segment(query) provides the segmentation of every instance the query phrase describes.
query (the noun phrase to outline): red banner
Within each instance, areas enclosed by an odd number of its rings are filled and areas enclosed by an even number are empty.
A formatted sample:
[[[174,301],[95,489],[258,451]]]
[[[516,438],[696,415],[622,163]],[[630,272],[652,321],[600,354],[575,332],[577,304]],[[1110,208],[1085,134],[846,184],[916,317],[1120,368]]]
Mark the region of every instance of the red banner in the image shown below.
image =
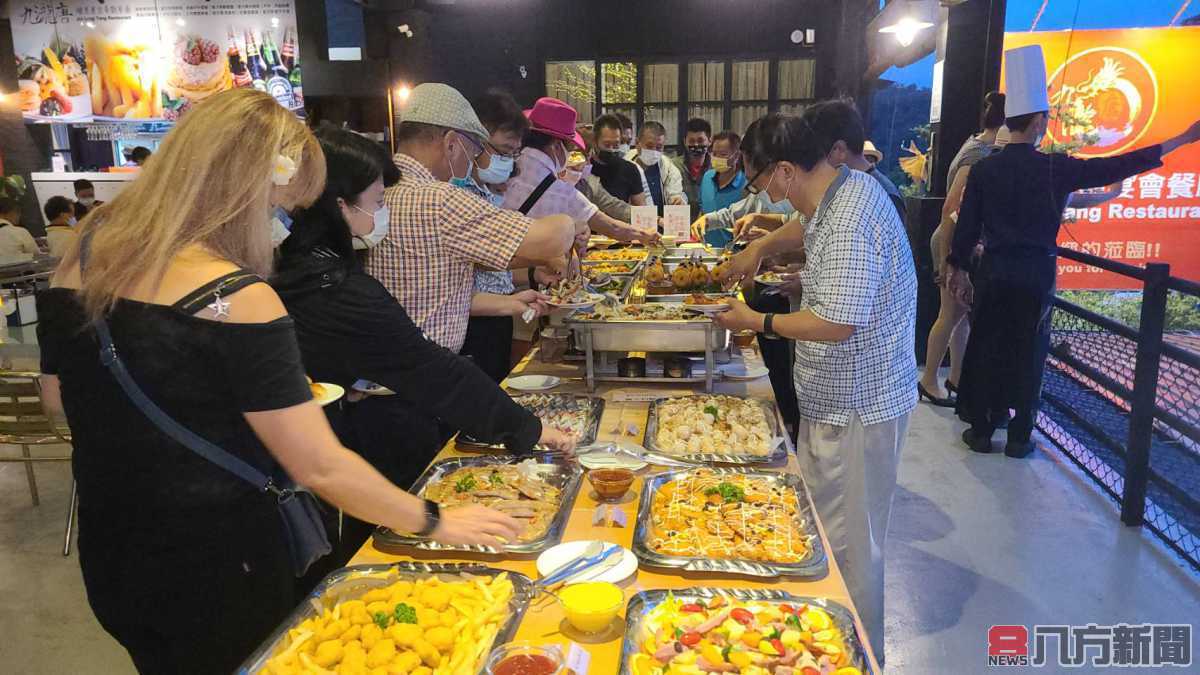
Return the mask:
[[[1045,54],[1049,95],[1055,110],[1046,139],[1055,143],[1088,142],[1074,153],[1083,158],[1110,156],[1154,144],[1180,133],[1200,116],[1200,71],[1195,58],[1200,52],[1200,27],[1066,31],[1005,34],[1005,49],[1040,43]],[[1156,260],[1171,263],[1171,275],[1200,280],[1200,144],[1183,147],[1165,158],[1163,167],[1125,180],[1118,197],[1088,208],[1068,209],[1059,237],[1059,245],[1136,265]],[[1136,281],[1066,260],[1059,260],[1059,288],[1075,289],[1137,288]]]

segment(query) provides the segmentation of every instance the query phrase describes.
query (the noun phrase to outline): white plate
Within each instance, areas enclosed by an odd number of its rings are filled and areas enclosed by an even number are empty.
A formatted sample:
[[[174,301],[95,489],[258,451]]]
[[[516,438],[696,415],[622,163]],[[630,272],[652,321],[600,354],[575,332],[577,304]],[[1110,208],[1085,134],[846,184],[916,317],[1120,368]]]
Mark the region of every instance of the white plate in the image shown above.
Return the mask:
[[[314,399],[320,406],[325,406],[338,400],[344,396],[345,392],[344,388],[339,385],[331,383],[318,382],[316,383],[324,388],[324,394],[319,397],[314,397]]]
[[[768,280],[764,278],[764,275],[758,275],[753,279],[757,282],[767,286],[780,286],[792,280],[787,278],[782,278],[778,280]]]
[[[768,375],[769,371],[765,366],[759,365],[753,365],[748,367],[743,363],[732,363],[725,366],[721,367],[722,374],[726,379],[738,381],[748,381],[758,379]]]
[[[528,392],[549,390],[557,386],[561,383],[561,379],[555,376],[537,375],[524,375],[522,376],[512,377],[507,380],[507,385],[509,388]]]
[[[636,573],[638,566],[637,558],[629,549],[622,547],[621,551],[613,553],[605,563],[611,563],[613,558],[620,556],[620,561],[606,569],[601,569],[602,565],[579,573],[565,580],[567,584],[594,581],[603,581],[617,584]],[[582,555],[589,544],[594,543],[590,540],[583,540],[562,543],[547,550],[540,554],[536,561],[536,566],[540,577],[544,577],[559,567]],[[611,542],[604,542],[605,550],[614,544]]]
[[[552,301],[547,301],[547,304],[553,307],[561,309],[579,309],[592,307],[597,303],[604,299],[604,296],[599,294],[588,294],[589,300],[584,302],[570,303],[560,303]]]
[[[707,315],[716,314],[726,311],[731,307],[728,303],[701,305],[689,304],[685,302],[684,305],[685,309]]]

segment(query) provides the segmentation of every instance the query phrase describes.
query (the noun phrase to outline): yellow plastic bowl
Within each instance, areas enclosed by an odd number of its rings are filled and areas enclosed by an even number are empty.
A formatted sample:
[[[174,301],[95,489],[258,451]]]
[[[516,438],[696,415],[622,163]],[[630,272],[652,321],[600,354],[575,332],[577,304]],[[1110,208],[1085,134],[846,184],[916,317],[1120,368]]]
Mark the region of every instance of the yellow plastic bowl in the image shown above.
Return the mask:
[[[595,633],[605,630],[617,615],[624,602],[624,596],[622,590],[614,584],[606,582],[586,582],[567,586],[557,594],[569,623],[575,628],[585,633]]]

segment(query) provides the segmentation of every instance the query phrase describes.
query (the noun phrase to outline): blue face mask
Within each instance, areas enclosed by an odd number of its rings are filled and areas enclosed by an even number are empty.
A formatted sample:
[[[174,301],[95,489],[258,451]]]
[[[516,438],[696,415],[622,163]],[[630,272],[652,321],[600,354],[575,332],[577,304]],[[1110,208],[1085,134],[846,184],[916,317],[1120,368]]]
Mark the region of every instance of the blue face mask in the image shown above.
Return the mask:
[[[767,184],[759,194],[760,207],[762,212],[788,215],[796,211],[790,200],[786,197],[787,190],[784,191],[784,196],[780,200],[774,201],[769,197],[769,189],[775,177],[775,171],[773,170],[771,177]]]
[[[759,203],[761,212],[787,215],[794,211],[789,199],[785,198],[778,201],[772,201],[765,190],[759,194]]]
[[[484,169],[479,169],[478,174],[481,181],[486,184],[496,185],[501,184],[508,180],[512,173],[514,166],[514,160],[509,156],[492,155],[490,158],[490,163],[488,167]]]

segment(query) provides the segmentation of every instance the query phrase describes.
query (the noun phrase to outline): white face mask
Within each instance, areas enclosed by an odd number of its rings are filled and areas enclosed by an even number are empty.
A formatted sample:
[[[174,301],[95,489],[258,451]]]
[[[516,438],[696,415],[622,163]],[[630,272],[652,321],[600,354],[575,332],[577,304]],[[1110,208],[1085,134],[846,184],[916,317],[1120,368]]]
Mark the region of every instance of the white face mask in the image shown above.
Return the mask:
[[[388,207],[384,206],[375,211],[372,215],[373,221],[373,227],[371,232],[365,235],[355,235],[353,239],[353,248],[357,250],[363,250],[374,247],[387,236],[390,224],[390,212]],[[370,213],[356,206],[351,207],[365,213]]]
[[[661,151],[650,149],[642,149],[638,151],[638,156],[642,163],[648,166],[652,166],[658,164],[661,158]]]
[[[571,186],[575,185],[583,178],[583,172],[575,169],[563,169],[558,175],[559,180]]]
[[[622,143],[618,145],[617,151],[623,155],[629,152],[631,148],[630,144],[626,143]]]
[[[78,199],[78,202],[82,205],[88,208],[92,207],[96,201],[94,197],[87,197]]]
[[[278,247],[290,234],[290,228],[292,221],[288,214],[281,208],[277,207],[272,211],[271,226],[271,239],[273,247]]]
[[[77,223],[77,219],[74,217],[70,217],[67,221],[68,226],[74,227]]]

